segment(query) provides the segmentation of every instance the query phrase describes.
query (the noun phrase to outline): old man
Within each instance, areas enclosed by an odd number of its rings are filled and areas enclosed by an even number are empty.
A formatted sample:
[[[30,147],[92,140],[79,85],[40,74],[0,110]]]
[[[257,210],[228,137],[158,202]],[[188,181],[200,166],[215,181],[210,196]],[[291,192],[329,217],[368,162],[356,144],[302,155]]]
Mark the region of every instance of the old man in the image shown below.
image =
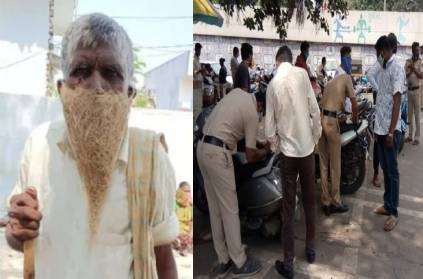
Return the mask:
[[[132,43],[124,29],[109,17],[101,14],[89,14],[81,17],[71,24],[62,41],[62,63],[63,81],[59,81],[58,85],[65,121],[44,124],[33,131],[25,145],[18,181],[10,199],[9,218],[6,231],[7,240],[11,248],[22,251],[25,241],[34,241],[35,278],[177,278],[176,267],[171,248],[171,244],[178,234],[178,226],[174,208],[175,182],[173,170],[167,155],[163,136],[128,126],[129,107],[136,91],[130,86],[133,76],[133,64]]]

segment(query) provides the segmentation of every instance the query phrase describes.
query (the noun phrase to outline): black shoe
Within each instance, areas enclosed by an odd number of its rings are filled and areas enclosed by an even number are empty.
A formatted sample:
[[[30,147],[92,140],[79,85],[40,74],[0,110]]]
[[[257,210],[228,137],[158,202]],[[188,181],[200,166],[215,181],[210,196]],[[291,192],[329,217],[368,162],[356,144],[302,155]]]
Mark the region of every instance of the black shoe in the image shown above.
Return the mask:
[[[330,208],[330,213],[344,213],[348,211],[349,209],[349,207],[348,206],[344,204],[341,204],[337,206],[331,205]]]
[[[294,278],[294,274],[292,266],[286,266],[283,262],[278,260],[278,261],[275,262],[275,267],[278,273],[281,275],[285,278],[289,279],[293,279]]]
[[[235,278],[248,277],[256,274],[261,270],[262,266],[259,262],[249,257],[248,257],[246,261],[242,267],[240,268],[234,266],[232,270],[232,277]]]
[[[323,213],[324,211],[325,216],[329,217],[331,212],[330,207],[330,206],[323,205],[322,207]]]
[[[233,260],[229,260],[226,264],[220,263],[216,266],[213,269],[212,273],[217,275],[219,277],[224,277],[231,271],[234,266],[234,265],[232,261]]]
[[[315,250],[311,248],[306,248],[305,251],[306,257],[309,264],[310,262],[310,264],[315,262],[316,256]]]

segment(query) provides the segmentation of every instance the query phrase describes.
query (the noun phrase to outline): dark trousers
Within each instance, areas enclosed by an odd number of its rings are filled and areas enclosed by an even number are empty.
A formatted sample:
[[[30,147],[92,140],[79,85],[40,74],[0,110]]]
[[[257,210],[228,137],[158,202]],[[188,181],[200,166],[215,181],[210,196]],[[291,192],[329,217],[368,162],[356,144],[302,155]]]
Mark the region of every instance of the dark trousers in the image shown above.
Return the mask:
[[[388,147],[386,144],[387,135],[379,135],[377,136],[379,155],[380,164],[383,171],[384,179],[385,192],[384,193],[384,208],[392,215],[398,217],[399,193],[400,177],[398,168],[397,155],[398,155],[401,136],[401,131],[395,131],[393,137],[393,147]]]
[[[375,139],[374,143],[373,152],[373,162],[374,174],[375,176],[379,174],[379,152],[378,143]]]
[[[281,154],[281,160],[280,164],[282,188],[283,193],[281,217],[282,217],[282,234],[284,253],[284,260],[285,264],[292,265],[294,257],[294,237],[293,232],[295,205],[296,199],[297,177],[299,174],[300,180],[302,201],[305,213],[306,229],[306,247],[314,249],[315,235],[315,193],[316,189],[315,180],[315,159],[313,154],[303,158],[299,158],[287,157]]]

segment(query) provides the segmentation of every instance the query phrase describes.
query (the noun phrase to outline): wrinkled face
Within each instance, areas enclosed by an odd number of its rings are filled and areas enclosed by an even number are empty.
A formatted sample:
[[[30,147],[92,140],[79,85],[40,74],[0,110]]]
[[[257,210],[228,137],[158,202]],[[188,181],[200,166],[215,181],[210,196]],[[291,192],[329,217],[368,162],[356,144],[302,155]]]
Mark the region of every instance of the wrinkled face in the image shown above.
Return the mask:
[[[132,94],[132,90],[129,86],[129,81],[124,70],[125,68],[117,50],[116,50],[106,43],[100,43],[94,48],[77,48],[74,53],[73,60],[70,65],[70,69],[69,76],[65,78],[66,85],[73,89],[77,87],[90,90],[108,91],[112,91],[124,94]],[[61,87],[59,84],[59,92]]]

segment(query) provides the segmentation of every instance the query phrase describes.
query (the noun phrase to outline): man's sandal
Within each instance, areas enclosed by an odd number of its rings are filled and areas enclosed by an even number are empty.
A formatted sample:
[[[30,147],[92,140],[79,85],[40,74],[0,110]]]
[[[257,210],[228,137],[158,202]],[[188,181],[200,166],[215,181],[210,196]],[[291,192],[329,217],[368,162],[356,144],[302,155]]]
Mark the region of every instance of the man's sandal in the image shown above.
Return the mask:
[[[415,145],[419,145],[419,140],[414,140],[412,144],[412,145],[417,146]]]
[[[386,210],[384,207],[385,206],[381,206],[375,209],[374,210],[373,212],[378,215],[383,215],[388,216],[390,215]]]
[[[406,142],[412,142],[412,138],[411,137],[407,137],[405,141]]]
[[[388,232],[394,229],[396,226],[398,222],[398,217],[396,217],[392,215],[388,217],[385,222],[384,226],[384,230]]]

